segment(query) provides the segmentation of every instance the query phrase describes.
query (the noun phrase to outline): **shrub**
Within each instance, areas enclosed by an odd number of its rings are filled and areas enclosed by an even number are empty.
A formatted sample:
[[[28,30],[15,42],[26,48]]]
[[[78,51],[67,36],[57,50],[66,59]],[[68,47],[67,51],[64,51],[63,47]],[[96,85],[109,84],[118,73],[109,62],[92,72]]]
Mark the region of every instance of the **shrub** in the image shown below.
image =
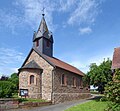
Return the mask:
[[[106,87],[105,89],[105,93],[108,100],[116,103],[120,103],[120,83],[116,82],[109,82]]]
[[[111,102],[108,104],[108,109],[107,107],[106,111],[120,111],[120,104],[118,103]]]
[[[105,88],[105,95],[107,100],[112,102],[110,103],[108,108],[107,111],[120,111],[120,70],[117,69],[115,72],[115,75],[113,79],[114,79],[114,80],[108,83]]]
[[[11,97],[14,89],[15,87],[13,83],[9,81],[0,81],[0,98],[2,98]]]

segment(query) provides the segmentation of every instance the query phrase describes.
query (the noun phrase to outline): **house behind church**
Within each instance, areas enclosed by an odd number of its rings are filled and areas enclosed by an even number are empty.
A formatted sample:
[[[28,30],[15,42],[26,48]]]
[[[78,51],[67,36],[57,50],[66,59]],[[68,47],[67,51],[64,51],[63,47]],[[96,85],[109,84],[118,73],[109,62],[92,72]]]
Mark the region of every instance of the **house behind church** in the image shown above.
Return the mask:
[[[115,76],[115,71],[116,69],[120,69],[120,47],[116,47],[118,48],[114,48],[113,58],[112,63],[112,67],[111,68],[113,72],[113,81]]]
[[[70,65],[54,57],[53,56],[53,38],[52,33],[48,30],[46,22],[43,13],[43,16],[39,27],[37,32],[34,32],[33,39],[33,46],[30,52],[27,57],[22,66],[19,70],[19,92],[20,96],[25,96],[29,98],[39,98],[47,100],[52,101],[52,103],[58,103],[66,101],[78,99],[82,99],[90,96],[90,94],[88,88],[83,88],[83,85],[82,78],[84,75],[84,73],[73,66]]]

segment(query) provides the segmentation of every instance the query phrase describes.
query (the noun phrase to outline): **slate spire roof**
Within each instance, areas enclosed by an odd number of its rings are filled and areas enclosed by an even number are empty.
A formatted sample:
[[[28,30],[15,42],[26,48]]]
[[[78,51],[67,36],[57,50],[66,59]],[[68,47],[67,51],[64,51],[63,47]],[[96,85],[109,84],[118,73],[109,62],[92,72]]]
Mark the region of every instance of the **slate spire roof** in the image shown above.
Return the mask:
[[[47,39],[50,39],[53,43],[52,32],[49,31],[44,17],[44,14],[42,14],[42,18],[37,32],[34,32],[33,38],[33,42],[34,41],[39,38],[44,37]]]
[[[112,69],[115,69],[120,68],[120,47],[116,48],[115,47],[114,51],[112,63]]]
[[[48,28],[44,17],[43,15],[39,28],[38,29],[38,33],[39,31],[42,35],[46,32],[48,32]]]

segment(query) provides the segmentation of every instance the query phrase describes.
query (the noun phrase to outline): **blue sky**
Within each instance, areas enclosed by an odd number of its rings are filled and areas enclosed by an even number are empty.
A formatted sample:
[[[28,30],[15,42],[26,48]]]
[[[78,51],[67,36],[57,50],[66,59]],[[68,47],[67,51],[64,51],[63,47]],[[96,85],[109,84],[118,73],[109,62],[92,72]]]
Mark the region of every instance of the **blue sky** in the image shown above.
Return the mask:
[[[120,5],[120,0],[0,0],[0,75],[4,74],[5,75],[9,75],[14,72],[16,72],[18,68],[20,68],[22,64],[29,52],[32,47],[32,42],[33,32],[37,30],[41,20],[42,8],[45,7],[45,17],[49,30],[53,32],[54,42],[54,56],[77,67],[84,72],[88,71],[90,63],[95,63],[99,64],[104,58],[108,58],[112,59],[113,52],[115,47],[120,47],[120,8],[119,3]]]

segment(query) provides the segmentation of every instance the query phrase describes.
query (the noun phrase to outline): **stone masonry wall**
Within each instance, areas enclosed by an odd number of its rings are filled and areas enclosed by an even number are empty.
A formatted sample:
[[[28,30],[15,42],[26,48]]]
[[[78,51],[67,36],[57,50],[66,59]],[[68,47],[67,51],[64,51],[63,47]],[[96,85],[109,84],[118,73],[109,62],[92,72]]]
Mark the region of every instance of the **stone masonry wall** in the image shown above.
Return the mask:
[[[43,69],[43,73],[41,75],[41,87],[42,99],[49,100],[51,100],[52,86],[52,73],[53,67],[46,61],[33,50],[30,56],[25,64],[26,64],[33,60]],[[24,71],[19,74],[21,75],[21,73],[25,76],[27,75],[22,73],[26,73]],[[21,83],[20,81],[20,84],[24,84],[26,83]]]
[[[41,75],[39,70],[27,69],[22,69],[19,75],[19,89],[28,89],[28,97],[31,98],[42,98],[41,95],[41,86],[40,88],[41,84]],[[33,75],[34,75],[34,84],[30,84],[30,76]]]
[[[83,88],[82,84],[81,80],[82,82],[82,76],[78,75],[75,74],[65,70],[58,68],[54,71],[54,75],[53,79],[54,78],[53,93],[52,98],[52,102],[56,104],[57,103],[59,103],[72,100],[81,99],[91,96],[90,95],[88,88]],[[61,82],[61,76],[62,74],[66,74],[65,75],[67,79],[67,85],[62,85]],[[76,79],[76,87],[73,86],[73,77],[77,78]]]

